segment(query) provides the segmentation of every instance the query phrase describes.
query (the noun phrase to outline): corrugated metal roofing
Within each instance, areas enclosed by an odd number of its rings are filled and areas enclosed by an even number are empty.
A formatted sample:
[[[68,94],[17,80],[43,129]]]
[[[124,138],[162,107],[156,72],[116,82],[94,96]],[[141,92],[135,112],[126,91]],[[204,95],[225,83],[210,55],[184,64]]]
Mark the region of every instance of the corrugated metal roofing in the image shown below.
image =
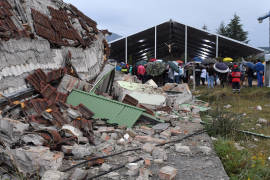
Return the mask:
[[[84,105],[88,108],[95,113],[94,118],[108,119],[107,123],[122,125],[127,127],[131,127],[134,125],[141,115],[143,115],[145,110],[137,107],[128,105],[123,103],[105,98],[106,97],[96,95],[92,93],[87,93],[83,91],[77,90],[73,90],[70,94],[67,99],[67,103],[76,106],[80,104]],[[151,117],[150,114],[148,117],[152,118],[152,120],[160,121],[155,118],[156,117]]]
[[[103,70],[96,79],[94,87],[92,88],[90,92],[95,93],[97,89],[101,88],[101,87],[106,79],[109,78],[109,74],[110,76],[112,72],[113,72],[115,68],[116,67],[110,64],[106,64]]]

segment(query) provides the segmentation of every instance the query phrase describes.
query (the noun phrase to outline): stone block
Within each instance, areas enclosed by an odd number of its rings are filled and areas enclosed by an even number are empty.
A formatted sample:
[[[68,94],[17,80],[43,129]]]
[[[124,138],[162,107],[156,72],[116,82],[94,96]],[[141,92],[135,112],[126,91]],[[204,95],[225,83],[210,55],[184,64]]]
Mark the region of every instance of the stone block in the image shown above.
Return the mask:
[[[142,150],[148,153],[152,153],[152,152],[155,147],[155,145],[150,143],[146,143],[142,146]]]
[[[189,146],[183,146],[180,142],[179,144],[175,144],[175,148],[176,152],[182,153],[185,154],[191,154],[191,150],[190,150]]]
[[[146,126],[141,126],[140,129],[142,132],[148,135],[153,135],[155,133],[154,129],[150,128]]]
[[[66,176],[65,178],[65,173],[63,172],[58,171],[54,170],[49,170],[45,172],[41,179],[42,180],[65,180]]]
[[[162,180],[173,180],[177,174],[177,169],[173,168],[175,167],[166,166],[162,168],[161,168],[159,172],[159,178]]]
[[[155,147],[152,153],[153,158],[156,159],[161,159],[165,161],[169,158],[168,157],[167,154],[165,150],[159,147]]]

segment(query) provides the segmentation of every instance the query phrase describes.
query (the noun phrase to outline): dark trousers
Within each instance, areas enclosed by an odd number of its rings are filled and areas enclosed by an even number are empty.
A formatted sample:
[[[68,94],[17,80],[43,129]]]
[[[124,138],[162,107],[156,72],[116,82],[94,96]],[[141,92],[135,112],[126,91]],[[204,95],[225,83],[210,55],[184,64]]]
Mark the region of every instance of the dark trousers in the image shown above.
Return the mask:
[[[201,76],[202,85],[203,85],[204,87],[205,83],[206,78],[202,78]]]
[[[200,84],[200,76],[195,76],[196,87],[197,86],[201,85]]]
[[[175,83],[179,84],[180,82],[180,76],[178,75],[176,76],[174,76],[175,82]]]
[[[146,81],[146,76],[144,75],[138,75],[139,79],[142,80],[143,85]]]
[[[224,88],[226,81],[225,79],[221,79],[220,82],[221,82],[221,86]]]
[[[237,93],[236,92],[240,93],[240,82],[232,82],[232,85],[233,93]]]
[[[253,87],[252,86],[253,77],[249,76],[248,79],[248,83],[249,87]]]

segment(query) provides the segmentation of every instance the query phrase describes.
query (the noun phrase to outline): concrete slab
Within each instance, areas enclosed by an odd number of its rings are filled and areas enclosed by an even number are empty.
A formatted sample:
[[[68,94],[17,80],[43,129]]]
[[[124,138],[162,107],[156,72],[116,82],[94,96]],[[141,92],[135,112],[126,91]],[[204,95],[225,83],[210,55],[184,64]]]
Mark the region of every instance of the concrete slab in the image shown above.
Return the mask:
[[[166,97],[162,95],[155,94],[151,94],[140,92],[139,92],[133,91],[135,92],[131,92],[129,95],[134,98],[138,100],[140,104],[146,105],[159,106],[165,106],[166,104]]]

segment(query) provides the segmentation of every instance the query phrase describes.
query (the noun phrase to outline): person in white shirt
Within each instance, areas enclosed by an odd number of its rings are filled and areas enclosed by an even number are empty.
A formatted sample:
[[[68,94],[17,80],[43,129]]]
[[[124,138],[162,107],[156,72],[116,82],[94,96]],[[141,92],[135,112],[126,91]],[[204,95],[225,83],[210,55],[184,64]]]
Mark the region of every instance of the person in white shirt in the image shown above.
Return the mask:
[[[204,87],[205,83],[207,76],[207,72],[205,68],[202,69],[201,78],[202,84]]]

